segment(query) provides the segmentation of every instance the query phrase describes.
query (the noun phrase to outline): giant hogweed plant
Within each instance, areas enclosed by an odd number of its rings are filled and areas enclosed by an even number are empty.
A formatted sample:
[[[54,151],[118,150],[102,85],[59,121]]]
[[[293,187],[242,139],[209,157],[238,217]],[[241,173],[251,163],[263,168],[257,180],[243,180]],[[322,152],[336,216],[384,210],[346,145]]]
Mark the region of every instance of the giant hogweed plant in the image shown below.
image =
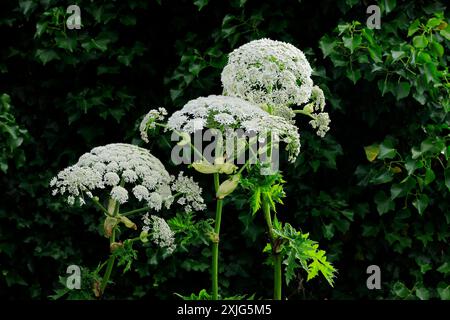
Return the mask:
[[[162,250],[165,255],[171,255],[176,248],[175,232],[185,233],[190,225],[192,230],[193,223],[182,223],[188,221],[180,215],[171,218],[168,224],[164,218],[152,213],[170,209],[175,202],[183,206],[186,216],[192,217],[192,212],[206,209],[201,193],[201,189],[191,178],[184,176],[182,171],[176,178],[168,173],[161,162],[146,149],[128,144],[117,143],[97,147],[81,156],[77,163],[61,171],[50,182],[53,195],[64,196],[68,205],[84,205],[89,202],[96,206],[103,215],[103,232],[105,237],[109,239],[109,258],[91,272],[83,269],[83,294],[77,298],[90,298],[94,294],[96,298],[102,297],[108,285],[115,264],[123,267],[125,273],[129,270],[133,261],[137,258],[137,252],[133,247],[136,242],[148,245],[150,243]],[[53,298],[58,298],[68,292],[60,289]],[[199,223],[198,228],[207,229],[207,224]],[[131,235],[123,229],[128,229],[132,231]],[[130,220],[135,217],[135,221]]]
[[[284,182],[280,172],[272,169],[273,148],[278,148],[279,139],[285,142],[290,162],[294,162],[300,151],[300,137],[294,119],[296,113],[311,117],[310,125],[317,130],[317,134],[323,137],[329,129],[329,115],[323,112],[325,104],[323,92],[311,81],[311,68],[303,53],[292,45],[267,39],[262,39],[245,44],[230,54],[229,61],[222,74],[222,80],[225,95],[202,97],[189,101],[181,110],[174,113],[166,123],[162,122],[166,113],[165,109],[151,110],[144,118],[140,125],[141,137],[148,142],[147,130],[160,126],[179,135],[182,139],[178,144],[190,146],[199,157],[191,166],[196,170],[204,174],[212,174],[214,189],[216,193],[216,212],[214,232],[211,236],[212,246],[211,279],[212,294],[206,296],[213,299],[219,299],[218,270],[218,260],[221,219],[223,208],[223,199],[230,194],[240,185],[251,192],[250,205],[253,214],[262,210],[266,224],[269,242],[263,250],[270,253],[271,262],[274,267],[274,299],[282,299],[282,263],[286,264],[286,282],[289,283],[293,278],[295,270],[301,267],[308,273],[308,281],[321,273],[332,286],[335,270],[327,260],[323,250],[319,250],[316,242],[308,239],[309,235],[296,230],[289,224],[280,222],[276,215],[276,204],[282,204]],[[191,135],[204,129],[212,129],[219,133],[219,137],[226,137],[226,148],[221,139],[215,146],[215,158],[209,162],[190,140]],[[247,151],[249,158],[240,168],[234,164],[234,160]],[[243,130],[251,139],[243,139],[236,133],[236,129]],[[261,143],[259,148],[254,150],[253,145],[256,135]],[[298,110],[290,108],[293,105],[302,106]],[[227,176],[221,184],[221,174]],[[262,162],[260,154],[265,154]]]

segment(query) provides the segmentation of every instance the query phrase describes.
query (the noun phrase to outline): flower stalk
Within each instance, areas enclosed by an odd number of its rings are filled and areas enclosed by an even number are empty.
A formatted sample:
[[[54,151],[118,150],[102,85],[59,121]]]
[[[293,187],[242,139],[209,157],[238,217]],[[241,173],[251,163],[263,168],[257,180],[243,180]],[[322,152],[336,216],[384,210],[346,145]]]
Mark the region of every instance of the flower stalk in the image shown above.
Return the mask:
[[[274,289],[273,287],[274,297],[273,295],[274,300],[281,300],[282,294],[282,266],[281,268],[282,261],[278,246],[277,240],[273,232],[273,226],[272,222],[270,204],[264,196],[262,199],[262,206],[268,232],[270,243],[271,243],[272,253],[271,253],[274,265]]]
[[[212,296],[213,300],[218,300],[218,261],[219,251],[220,231],[221,221],[223,206],[223,199],[218,198],[216,204],[216,214],[215,221],[214,236],[212,240],[212,263],[211,268],[212,290]],[[219,174],[214,172],[214,185],[216,194],[218,190],[220,185]]]

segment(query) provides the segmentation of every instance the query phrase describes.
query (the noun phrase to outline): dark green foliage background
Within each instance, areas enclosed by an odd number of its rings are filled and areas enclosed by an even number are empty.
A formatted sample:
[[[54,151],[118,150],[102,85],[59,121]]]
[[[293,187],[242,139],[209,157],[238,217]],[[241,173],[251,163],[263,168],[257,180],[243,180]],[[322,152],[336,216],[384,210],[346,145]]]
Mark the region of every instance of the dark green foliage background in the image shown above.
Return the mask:
[[[322,279],[307,282],[303,273],[284,292],[290,298],[342,299],[347,298],[450,298],[450,202],[448,68],[448,42],[440,31],[444,25],[430,25],[433,43],[423,46],[423,38],[413,40],[420,32],[408,35],[408,27],[417,19],[424,24],[438,12],[445,12],[444,2],[387,0],[378,2],[382,11],[381,30],[365,29],[367,1],[342,0],[308,1],[249,1],[167,0],[91,1],[21,0],[1,3],[0,32],[4,35],[0,52],[0,91],[1,97],[0,122],[8,124],[0,130],[0,296],[4,299],[45,299],[54,292],[68,265],[75,264],[93,268],[108,255],[108,243],[100,234],[101,216],[92,206],[71,209],[49,194],[48,183],[51,177],[95,146],[114,142],[143,143],[138,138],[137,126],[143,114],[153,107],[164,106],[172,112],[197,95],[221,94],[220,73],[227,60],[226,53],[247,41],[264,37],[290,42],[305,51],[315,70],[314,80],[324,87],[332,123],[330,134],[323,140],[315,136],[301,118],[298,122],[302,132],[302,154],[294,166],[284,166],[284,178],[288,181],[285,205],[278,213],[279,217],[306,232],[324,248],[339,271],[334,289]],[[221,259],[221,286],[225,295],[256,293],[256,297],[270,297],[272,288],[271,269],[259,266],[265,261],[263,223],[258,215],[252,220],[246,197],[238,192],[227,201],[224,214]],[[139,259],[126,275],[116,271],[106,298],[173,298],[175,292],[186,295],[209,287],[209,247],[198,243],[187,251],[165,259],[150,250],[139,253]],[[82,16],[82,30],[65,29],[66,6],[78,3]],[[379,264],[382,272],[382,289],[369,291],[366,286],[366,267]],[[162,159],[169,159],[170,153],[166,140],[156,137],[149,147]],[[363,148],[370,145],[379,152],[376,160],[369,162]],[[167,166],[173,174],[181,168],[171,167],[167,160]],[[202,181],[209,196],[208,181]],[[448,23],[448,15],[438,18]],[[212,217],[212,206],[206,216]]]

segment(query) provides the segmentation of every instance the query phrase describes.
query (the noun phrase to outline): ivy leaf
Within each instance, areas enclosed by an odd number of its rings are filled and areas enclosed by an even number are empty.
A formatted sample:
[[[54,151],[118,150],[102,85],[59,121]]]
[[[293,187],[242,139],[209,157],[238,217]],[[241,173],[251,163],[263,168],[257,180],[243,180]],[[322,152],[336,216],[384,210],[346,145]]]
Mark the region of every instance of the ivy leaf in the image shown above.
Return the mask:
[[[198,8],[198,11],[201,11],[203,8],[204,7],[209,3],[209,0],[195,0],[194,3]]]
[[[450,191],[450,167],[446,168],[444,172],[445,180],[445,184],[448,190]]]
[[[397,88],[397,94],[396,99],[399,100],[400,100],[408,96],[410,91],[411,86],[410,85],[408,82],[399,82]]]
[[[422,215],[428,206],[429,202],[429,197],[425,194],[420,194],[413,202],[413,206],[417,209],[420,215]]]
[[[359,46],[360,46],[362,41],[362,37],[361,36],[357,34],[349,37],[345,36],[342,37],[344,46],[345,47],[349,49],[352,54]]]
[[[417,19],[409,26],[408,31],[408,37],[412,36],[415,33],[419,30],[420,23],[419,19]]]
[[[350,68],[347,68],[346,73],[347,78],[351,80],[353,83],[354,85],[361,77],[361,71],[358,69],[354,70],[351,66]]]
[[[445,275],[445,276],[449,274],[450,274],[450,263],[448,262],[446,262],[442,264],[437,270],[439,272]]]
[[[395,148],[393,148],[391,143],[389,141],[385,141],[379,145],[379,153],[378,158],[381,159],[391,159],[395,157],[396,152]]]
[[[434,171],[430,168],[427,168],[425,174],[425,178],[424,182],[426,186],[427,185],[434,181],[436,176],[435,175]]]
[[[396,282],[393,287],[393,292],[394,290],[395,295],[401,298],[405,298],[410,294],[410,290],[402,283],[400,282]]]
[[[38,5],[34,2],[36,1],[27,0],[25,1],[21,0],[23,1],[19,1],[19,6],[22,12],[25,16],[26,16],[30,15],[28,14],[34,11],[37,6]]]
[[[377,45],[374,45],[367,48],[367,49],[371,58],[373,59],[375,63],[382,63],[382,49],[381,47]]]
[[[435,64],[431,62],[424,64],[424,69],[426,80],[428,83],[431,82],[439,82],[439,78],[438,71]]]
[[[380,215],[382,215],[387,212],[395,209],[395,203],[386,195],[384,191],[378,191],[375,196],[374,200],[377,206],[377,210]]]
[[[69,37],[65,36],[57,36],[55,39],[56,43],[58,47],[70,51],[68,52],[73,52],[77,45],[77,40],[74,38]]]
[[[334,48],[336,47],[336,41],[334,38],[327,35],[324,35],[319,42],[319,46],[322,51],[324,58],[325,58],[329,55],[334,52]]]
[[[450,25],[446,25],[448,26],[444,29],[440,30],[440,35],[444,37],[446,40],[450,40]]]
[[[421,288],[417,288],[415,294],[416,292],[416,296],[421,300],[429,300],[430,296],[430,294],[429,290],[424,287],[419,287]]]
[[[384,0],[384,4],[386,12],[387,13],[391,12],[396,6],[396,0]]]
[[[413,39],[413,43],[414,47],[418,48],[419,49],[425,48],[428,44],[428,40],[425,35],[421,35],[419,36],[415,36]]]
[[[416,184],[416,180],[409,176],[399,184],[394,184],[392,185],[390,190],[391,194],[391,199],[393,200],[399,197],[402,197],[406,195]]]
[[[434,41],[430,43],[430,47],[433,52],[437,56],[442,57],[444,54],[444,47],[439,43],[435,41]]]
[[[49,50],[39,49],[36,51],[36,55],[42,63],[44,65],[53,60],[60,59],[59,55],[53,50]]]
[[[437,291],[439,295],[442,300],[450,300],[450,285],[448,285],[442,282],[441,281],[438,285]]]
[[[434,17],[432,18],[430,18],[427,22],[426,26],[430,28],[433,28],[441,24],[442,20],[438,18]]]

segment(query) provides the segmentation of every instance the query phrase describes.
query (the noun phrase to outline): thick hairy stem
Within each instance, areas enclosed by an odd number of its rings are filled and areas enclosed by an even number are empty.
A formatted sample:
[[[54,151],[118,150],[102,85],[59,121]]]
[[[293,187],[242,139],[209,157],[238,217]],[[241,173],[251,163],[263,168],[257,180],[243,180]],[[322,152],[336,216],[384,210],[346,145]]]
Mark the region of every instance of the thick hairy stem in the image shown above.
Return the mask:
[[[212,264],[211,268],[212,290],[212,296],[213,300],[218,300],[218,266],[219,246],[221,218],[222,214],[223,204],[223,199],[217,199],[216,208],[215,226],[214,233],[212,241],[213,241],[212,248]],[[219,187],[219,174],[215,173],[214,176],[214,184],[216,193]]]
[[[104,275],[102,279],[100,291],[100,295],[103,295],[104,291],[106,288],[108,282],[111,275],[115,260],[115,256],[111,254],[108,260],[108,262],[106,270]],[[112,234],[110,238],[110,246],[115,240],[115,227],[112,232]]]
[[[273,233],[273,228],[271,214],[270,205],[267,200],[263,198],[262,200],[263,204],[263,208],[264,216],[266,223],[268,229],[269,239],[271,243],[272,251],[272,256],[274,264],[274,300],[281,300],[282,294],[282,270],[281,266],[282,264],[282,260],[280,255],[277,251],[277,245],[275,237]]]
[[[282,296],[282,262],[281,255],[279,254],[274,253],[273,255],[274,263],[274,300],[281,300]]]
[[[110,278],[114,264],[115,260],[115,256],[111,253],[108,260],[108,262],[104,276],[103,276],[100,288],[100,296],[102,296]],[[110,201],[108,207],[108,211],[111,216],[117,216],[118,214],[119,208],[119,204],[117,201],[110,199]],[[111,244],[115,242],[115,232],[116,226],[114,226],[112,230],[112,233],[110,239],[110,247],[111,249]]]

